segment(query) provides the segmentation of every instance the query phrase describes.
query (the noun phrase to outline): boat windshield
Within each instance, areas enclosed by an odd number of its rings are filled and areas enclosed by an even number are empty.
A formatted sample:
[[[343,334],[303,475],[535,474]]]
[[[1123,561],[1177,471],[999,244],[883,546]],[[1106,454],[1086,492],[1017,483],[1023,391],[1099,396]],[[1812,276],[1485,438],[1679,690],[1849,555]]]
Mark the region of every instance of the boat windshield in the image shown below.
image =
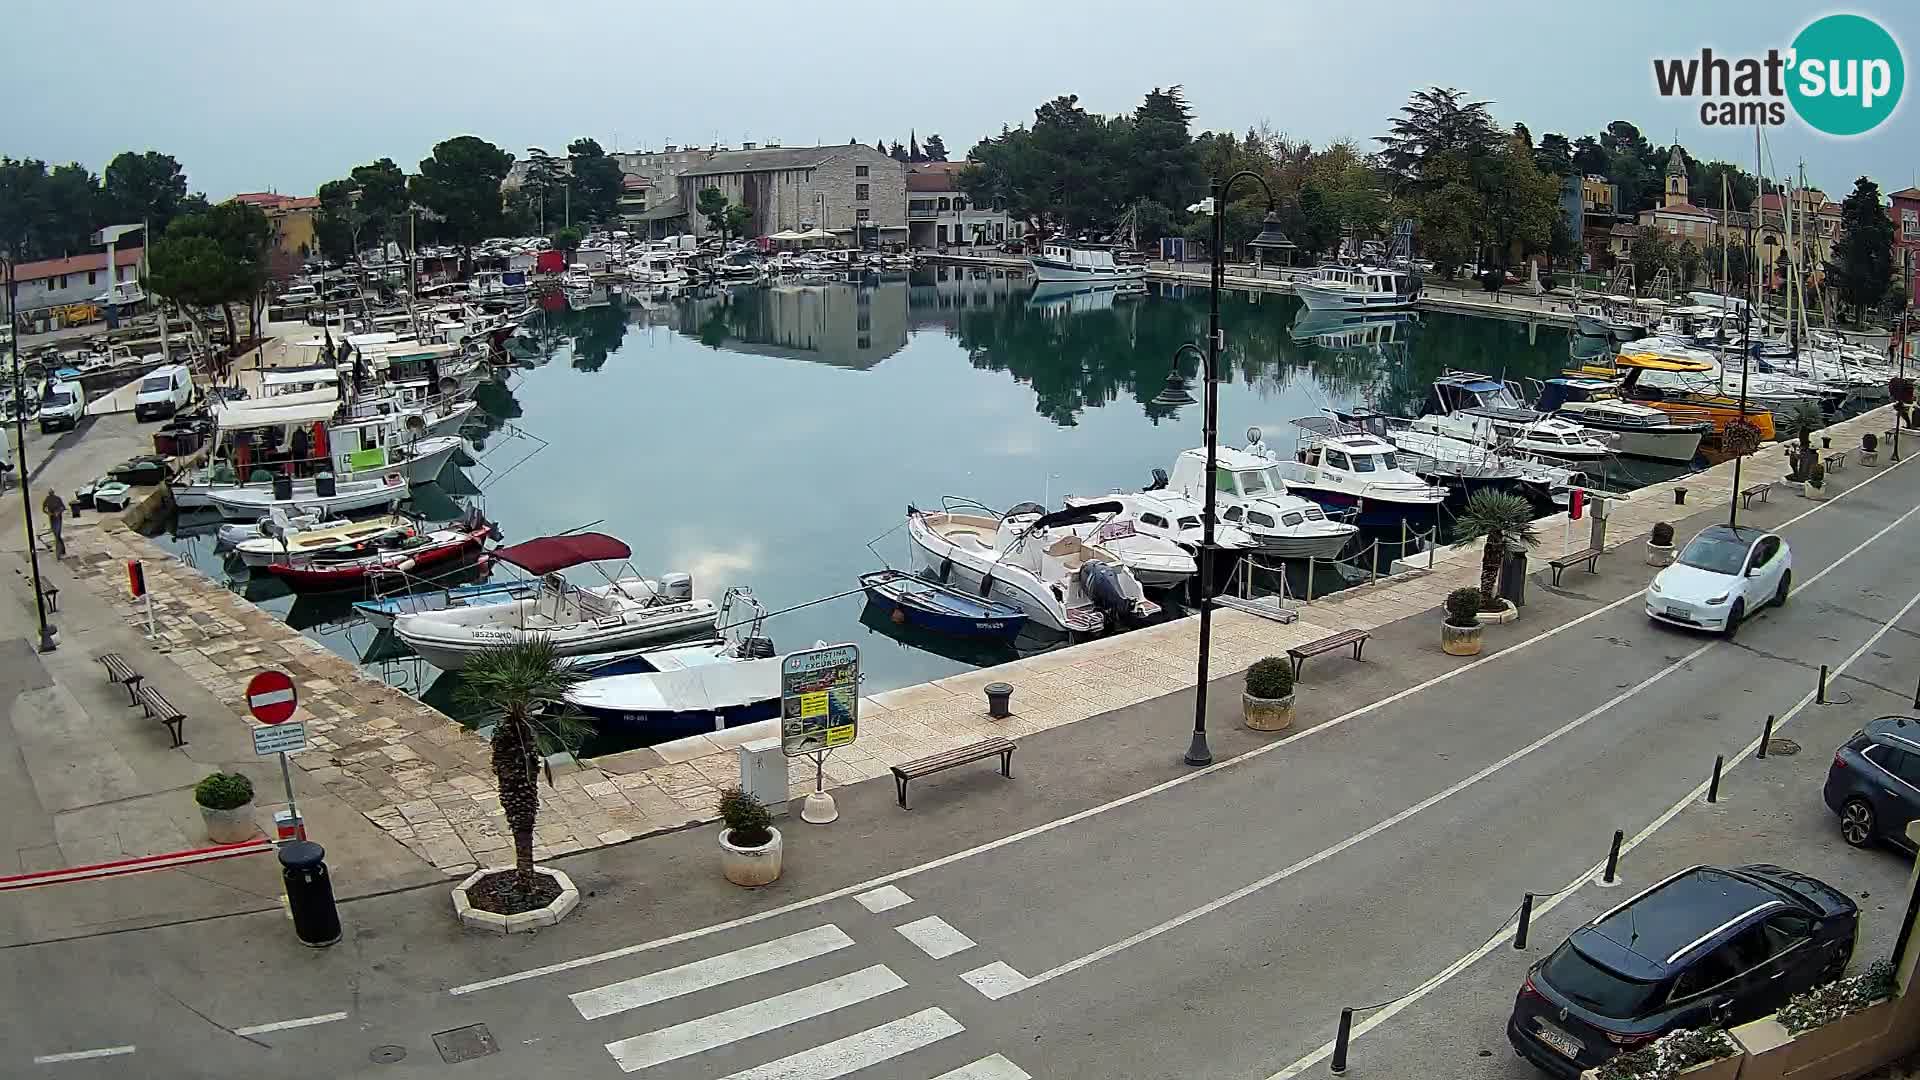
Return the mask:
[[[1182,530],[1191,529],[1197,529],[1202,527],[1202,522],[1200,517],[1190,515],[1179,518],[1177,522],[1177,528]]]
[[[1247,470],[1236,473],[1242,493],[1249,495],[1262,494],[1271,489],[1264,470]]]
[[[1353,472],[1370,472],[1376,470],[1376,460],[1373,455],[1355,453],[1351,458]]]
[[[1268,484],[1273,491],[1282,492],[1287,489],[1278,467],[1274,466],[1264,470]]]

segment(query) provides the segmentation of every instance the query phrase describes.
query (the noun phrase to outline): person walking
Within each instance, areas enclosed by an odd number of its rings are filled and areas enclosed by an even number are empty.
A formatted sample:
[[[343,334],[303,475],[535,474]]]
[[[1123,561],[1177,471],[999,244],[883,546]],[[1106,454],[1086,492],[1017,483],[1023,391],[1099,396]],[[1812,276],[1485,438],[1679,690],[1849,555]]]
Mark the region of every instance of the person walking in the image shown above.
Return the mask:
[[[54,552],[56,559],[65,559],[66,553],[63,532],[64,519],[67,507],[56,490],[50,487],[41,507],[49,522],[54,544]]]

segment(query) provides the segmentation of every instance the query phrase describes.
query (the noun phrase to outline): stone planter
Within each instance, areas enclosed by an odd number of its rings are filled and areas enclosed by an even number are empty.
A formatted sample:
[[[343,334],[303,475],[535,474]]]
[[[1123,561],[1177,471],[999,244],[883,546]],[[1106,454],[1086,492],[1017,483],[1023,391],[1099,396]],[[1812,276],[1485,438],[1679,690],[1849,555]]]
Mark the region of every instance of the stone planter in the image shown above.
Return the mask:
[[[1824,486],[1817,487],[1808,481],[1802,484],[1803,496],[1807,499],[1815,501],[1823,501],[1829,499],[1831,495],[1830,489]]]
[[[457,917],[465,926],[503,934],[531,931],[556,924],[577,906],[580,894],[564,871],[541,866],[534,867],[534,873],[553,879],[560,887],[560,894],[547,905],[525,912],[507,915],[484,911],[469,903],[467,890],[489,875],[514,868],[506,866],[480,869],[468,876],[451,892]]]
[[[1648,540],[1646,547],[1646,564],[1650,566],[1664,567],[1672,564],[1675,557],[1673,544],[1658,545]]]
[[[1496,612],[1479,612],[1476,617],[1480,626],[1507,624],[1517,620],[1519,614],[1516,606],[1510,601],[1501,599],[1501,610]]]
[[[1676,1073],[1676,1077],[1684,1077],[1690,1080],[1735,1080],[1741,1074],[1743,1065],[1747,1058],[1745,1054],[1735,1054],[1731,1056],[1691,1066]],[[1599,1076],[1599,1069],[1585,1071],[1580,1074],[1583,1080],[1593,1080]]]
[[[1479,654],[1482,647],[1483,626],[1477,624],[1470,627],[1458,627],[1442,621],[1441,630],[1441,639],[1443,650],[1447,655],[1462,656],[1470,656]]]
[[[729,839],[730,830],[724,828],[718,838],[722,851],[721,863],[724,877],[731,883],[745,887],[756,887],[772,883],[780,877],[781,870],[783,839],[778,829],[769,827],[772,838],[768,844],[755,848],[735,846]]]
[[[254,819],[254,803],[250,801],[241,806],[225,810],[215,809],[204,806],[199,807],[204,821],[209,839],[216,844],[230,844],[251,840],[258,832]]]
[[[1243,692],[1243,719],[1246,726],[1251,730],[1271,732],[1285,730],[1293,723],[1295,695],[1291,694],[1280,698],[1260,698]]]
[[[1821,1026],[1792,1035],[1772,1016],[1734,1027],[1729,1034],[1747,1051],[1746,1066],[1741,1073],[1768,1077],[1801,1075],[1858,1076],[1912,1047],[1900,1015],[1900,999],[1884,1000]]]
[[[1863,449],[1859,452],[1858,463],[1865,468],[1877,468],[1879,463],[1878,459],[1879,455],[1877,450],[1870,451]]]

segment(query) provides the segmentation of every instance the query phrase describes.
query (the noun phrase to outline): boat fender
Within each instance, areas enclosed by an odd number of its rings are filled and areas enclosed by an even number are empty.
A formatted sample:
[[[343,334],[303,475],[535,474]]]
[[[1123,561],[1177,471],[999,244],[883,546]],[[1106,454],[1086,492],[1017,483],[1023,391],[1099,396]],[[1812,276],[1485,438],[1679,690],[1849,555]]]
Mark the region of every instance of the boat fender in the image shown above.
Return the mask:
[[[979,589],[979,595],[983,597],[988,597],[994,582],[991,571],[983,574]]]
[[[944,584],[948,582],[953,563],[951,556],[943,557],[939,569],[937,579],[939,583]]]
[[[396,569],[403,572],[409,572],[416,568],[416,560],[410,557],[400,561],[396,566]]]

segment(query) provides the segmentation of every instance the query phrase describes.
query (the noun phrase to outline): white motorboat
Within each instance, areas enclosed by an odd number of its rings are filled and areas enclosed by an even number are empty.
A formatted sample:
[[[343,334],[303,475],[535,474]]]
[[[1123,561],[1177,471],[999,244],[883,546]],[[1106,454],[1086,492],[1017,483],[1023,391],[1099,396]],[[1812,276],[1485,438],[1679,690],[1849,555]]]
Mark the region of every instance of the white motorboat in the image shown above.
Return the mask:
[[[270,489],[273,478],[259,475],[278,471],[284,463],[255,457],[255,443],[270,426],[262,421],[272,415],[271,426],[278,429],[273,445],[289,446],[294,428],[308,429],[311,438],[327,440],[323,452],[300,464],[310,471],[330,471],[337,485],[384,479],[397,472],[410,484],[423,484],[437,479],[466,444],[457,434],[417,436],[396,417],[379,417],[341,422],[330,422],[331,410],[325,403],[236,412],[224,408],[214,411],[221,426],[215,435],[216,460],[173,479],[169,485],[176,505],[183,509],[206,507],[215,492],[245,488]],[[244,449],[235,432],[250,429]]]
[[[1143,264],[1124,264],[1116,262],[1111,248],[1058,242],[1050,242],[1043,245],[1039,254],[1029,256],[1027,260],[1038,282],[1078,282],[1145,281],[1147,270]]]
[[[665,252],[649,252],[642,255],[627,267],[627,278],[634,283],[648,288],[663,289],[677,289],[685,286],[690,280],[679,255]]]
[[[355,544],[375,543],[384,537],[403,535],[417,530],[416,523],[400,514],[357,521],[341,521],[322,526],[314,515],[287,516],[283,513],[276,518],[262,518],[255,526],[261,534],[234,543],[234,552],[246,566],[257,568],[267,566],[275,562],[291,562],[295,558]]]
[[[1447,371],[1433,383],[1423,416],[1412,421],[1411,428],[1490,447],[1505,447],[1522,453],[1576,461],[1598,460],[1612,454],[1612,447],[1576,424],[1524,406],[1509,386],[1498,380],[1471,372]]]
[[[1086,541],[1113,553],[1144,588],[1170,589],[1184,586],[1198,570],[1194,555],[1172,539],[1143,530],[1122,499],[1117,496],[1106,500],[1066,500],[1065,505],[1085,507],[1104,502],[1118,507],[1094,520],[1063,526]]]
[[[1048,513],[1036,504],[1022,502],[1002,517],[971,503],[980,512],[959,512],[948,501],[940,512],[908,508],[907,529],[911,545],[942,584],[958,582],[985,597],[1010,603],[1026,612],[1033,623],[1058,632],[1096,633],[1105,626],[1109,612],[1127,618],[1147,618],[1159,611],[1117,553],[1087,542],[1065,527],[1118,513],[1120,504],[1108,501]]]
[[[1743,374],[1737,357],[1730,358],[1731,369],[1720,356],[1669,337],[1657,336],[1639,339],[1622,346],[1620,356],[1680,361],[1690,366],[1688,370],[1645,369],[1637,382],[1641,388],[1683,395],[1740,398]],[[1744,373],[1745,396],[1749,405],[1767,409],[1781,416],[1800,401],[1819,402],[1828,396],[1827,389],[1807,380],[1763,372],[1755,365],[1749,365]]]
[[[550,640],[562,657],[605,652],[714,630],[719,612],[711,600],[692,598],[692,580],[683,574],[667,575],[660,583],[634,575],[608,579],[604,585],[584,588],[568,581],[561,572],[576,566],[631,558],[627,544],[601,533],[578,533],[538,538],[493,551],[493,557],[541,579],[534,595],[504,598],[499,602],[398,615],[393,621],[393,633],[420,656],[442,670],[457,670],[478,652],[541,637]]]
[[[1585,481],[1583,473],[1512,450],[1503,444],[1492,446],[1420,429],[1413,420],[1383,415],[1367,408],[1334,413],[1337,420],[1350,424],[1395,446],[1399,466],[1465,500],[1480,490],[1510,491],[1544,505],[1561,501],[1566,490]]]
[[[1138,532],[1173,542],[1190,555],[1197,555],[1204,539],[1203,519],[1204,507],[1200,501],[1169,489],[1166,470],[1154,469],[1154,485],[1140,492],[1117,492],[1095,497],[1066,496],[1065,505],[1076,506],[1108,501],[1118,502]],[[1215,519],[1214,546],[1216,550],[1231,553],[1260,550],[1262,545],[1252,534],[1239,526],[1226,524]],[[1319,507],[1309,504],[1318,515]]]
[[[1535,408],[1562,416],[1586,429],[1607,433],[1612,439],[1616,454],[1677,463],[1692,462],[1704,437],[1712,430],[1712,423],[1706,419],[1692,420],[1677,418],[1657,408],[1620,398],[1614,381],[1593,377],[1561,377],[1541,381]]]
[[[1404,523],[1419,529],[1437,525],[1439,509],[1448,494],[1446,490],[1401,467],[1393,444],[1332,417],[1314,416],[1293,421],[1300,432],[1294,458],[1285,460],[1265,445],[1258,428],[1249,428],[1247,453],[1275,465],[1287,489],[1311,499],[1332,511],[1350,515],[1347,520],[1354,525],[1395,528]]]
[[[1420,289],[1419,280],[1406,271],[1392,268],[1332,264],[1316,268],[1310,276],[1293,282],[1295,290],[1308,309],[1338,311],[1375,311],[1411,307],[1418,298]]]
[[[379,479],[358,480],[342,483],[323,478],[290,481],[283,477],[269,486],[239,486],[210,490],[206,496],[206,505],[218,510],[225,519],[240,521],[252,520],[266,516],[277,508],[289,516],[307,514],[323,518],[348,515],[360,511],[395,507],[410,495],[410,486],[404,474],[396,472]]]
[[[1353,524],[1330,518],[1317,502],[1291,493],[1271,461],[1219,446],[1213,478],[1219,517],[1216,530],[1223,524],[1245,532],[1264,556],[1285,559],[1335,558],[1358,531]],[[1205,448],[1184,450],[1175,460],[1171,477],[1165,479],[1165,488],[1203,510],[1207,479]],[[1156,470],[1156,484],[1163,476]]]

